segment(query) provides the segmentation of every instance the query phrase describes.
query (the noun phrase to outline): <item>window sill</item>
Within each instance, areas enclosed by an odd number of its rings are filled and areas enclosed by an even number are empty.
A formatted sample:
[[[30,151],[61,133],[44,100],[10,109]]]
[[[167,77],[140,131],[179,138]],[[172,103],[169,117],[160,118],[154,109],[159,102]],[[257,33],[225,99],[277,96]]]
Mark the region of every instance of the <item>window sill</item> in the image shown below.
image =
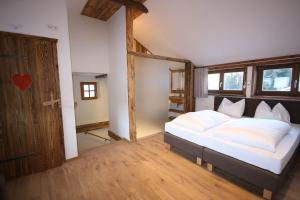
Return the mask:
[[[213,96],[232,96],[243,97],[247,97],[245,95],[241,94],[235,94],[229,93],[231,94],[227,93],[208,93],[208,95]]]
[[[300,101],[300,97],[298,96],[271,96],[267,95],[269,96],[263,95],[253,95],[249,98],[264,99],[269,99],[273,100],[271,99],[278,100],[293,100]]]

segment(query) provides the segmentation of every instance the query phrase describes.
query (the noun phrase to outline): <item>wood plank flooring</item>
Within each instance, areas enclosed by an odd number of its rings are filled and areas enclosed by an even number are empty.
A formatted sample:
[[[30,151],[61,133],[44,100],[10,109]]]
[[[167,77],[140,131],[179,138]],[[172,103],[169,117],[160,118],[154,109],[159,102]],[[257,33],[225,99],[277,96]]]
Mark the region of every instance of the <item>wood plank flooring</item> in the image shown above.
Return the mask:
[[[102,146],[82,154],[79,159],[66,162],[63,166],[40,173],[21,178],[8,182],[6,186],[9,199],[53,200],[70,199],[74,200],[81,199],[85,200],[110,199],[127,199],[156,200],[163,199],[167,200],[178,199],[182,200],[197,199],[228,199],[232,200],[237,199],[261,199],[260,195],[249,191],[243,187],[206,170],[204,167],[200,167],[188,160],[166,149],[163,143],[163,135],[160,134],[141,140],[136,144],[120,141]],[[287,183],[277,195],[274,199],[285,199],[292,200],[300,198],[300,162],[298,162],[296,168],[291,175]]]

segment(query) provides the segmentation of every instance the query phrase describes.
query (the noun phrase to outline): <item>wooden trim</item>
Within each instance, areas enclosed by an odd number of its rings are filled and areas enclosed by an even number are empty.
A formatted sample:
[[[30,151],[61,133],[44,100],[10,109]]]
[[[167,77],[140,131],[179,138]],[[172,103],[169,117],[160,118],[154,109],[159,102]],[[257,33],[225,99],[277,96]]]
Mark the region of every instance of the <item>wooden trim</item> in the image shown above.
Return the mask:
[[[122,138],[115,133],[109,130],[108,129],[108,133],[109,137],[110,137],[117,141],[121,140]]]
[[[182,114],[186,112],[182,110],[173,109],[169,109],[169,112],[179,113]]]
[[[207,92],[211,95],[217,95],[221,94],[230,95],[241,95],[246,96],[247,80],[247,66],[241,66],[234,68],[221,69],[215,70],[217,69],[211,70],[209,69],[208,75],[209,74],[220,73],[219,88],[219,90],[210,90]],[[240,71],[244,72],[243,77],[243,83],[242,90],[225,90],[223,89],[224,83],[224,75],[225,73],[238,72],[242,72]],[[222,85],[220,84],[222,81]]]
[[[98,129],[108,128],[109,126],[109,121],[105,121],[103,122],[99,122],[95,123],[87,124],[76,126],[76,132],[79,133],[83,132],[90,131]]]
[[[296,89],[294,86],[295,81],[299,82],[299,64],[297,63],[291,63],[289,64],[267,65],[265,66],[256,66],[255,69],[256,69],[254,73],[256,74],[256,81],[251,83],[253,84],[255,83],[256,85],[254,95],[256,95],[261,96],[259,95],[266,96],[286,96],[295,97],[299,96],[298,87],[298,83]],[[289,91],[264,91],[262,90],[263,78],[263,72],[264,70],[277,69],[283,69],[286,68],[290,68],[292,69],[291,86],[291,90]]]
[[[134,41],[135,51],[138,52],[148,54],[154,54],[142,44],[137,40],[135,38]]]
[[[252,98],[259,99],[263,99],[278,100],[285,100],[296,101],[300,101],[300,98],[297,96],[272,96],[268,95],[270,96],[258,95],[254,95],[250,97]]]
[[[184,103],[185,101],[184,108],[185,112],[194,112],[195,110],[195,104],[194,87],[194,66],[191,62],[187,62],[185,66],[185,90],[184,99],[185,97]]]
[[[185,69],[169,69],[170,72],[185,72]]]
[[[134,56],[127,53],[127,63],[128,83],[128,101],[129,121],[129,126],[130,140],[131,142],[135,142],[137,141],[136,122],[136,101],[135,96],[136,98],[135,84],[136,86],[135,77],[135,76]],[[126,37],[127,51],[132,51],[134,48],[133,26],[134,15],[134,11],[133,8],[126,7]]]
[[[169,96],[169,99],[171,103],[180,104],[184,104],[184,97],[173,96]]]
[[[151,59],[166,60],[171,61],[184,63],[191,62],[191,61],[184,59],[175,58],[163,56],[151,54],[139,53],[141,52],[128,51],[128,54],[131,55],[139,57],[142,57]]]
[[[98,98],[97,95],[98,95],[97,92],[97,82],[80,82],[81,94],[81,100],[93,100]],[[95,95],[94,97],[84,97],[84,85],[94,85],[95,91],[94,89]],[[90,89],[89,92],[90,94]]]
[[[245,66],[250,66],[267,65],[286,64],[298,62],[300,62],[300,54],[295,54],[297,55],[290,55],[286,56],[274,57],[259,59],[250,60],[244,61],[234,62],[222,64],[210,65],[204,67],[206,67],[214,69],[219,68],[232,68],[232,67],[244,65]]]
[[[47,40],[57,43],[58,39],[45,37],[33,35],[22,34],[18,33],[14,33],[2,31],[0,31],[1,36],[2,35],[13,36],[17,37],[30,38],[43,40]]]

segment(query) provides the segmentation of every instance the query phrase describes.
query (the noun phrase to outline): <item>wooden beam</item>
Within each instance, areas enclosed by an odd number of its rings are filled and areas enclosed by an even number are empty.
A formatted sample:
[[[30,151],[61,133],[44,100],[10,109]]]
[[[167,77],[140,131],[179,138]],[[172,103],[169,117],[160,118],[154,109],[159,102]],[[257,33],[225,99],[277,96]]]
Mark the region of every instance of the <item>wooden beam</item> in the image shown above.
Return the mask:
[[[96,79],[102,78],[106,78],[107,76],[107,74],[103,74],[95,76]]]
[[[137,40],[135,39],[134,38],[135,46],[134,44],[135,48],[135,51],[138,52],[148,54],[154,54]]]
[[[133,55],[127,54],[127,63],[128,83],[128,101],[129,121],[130,142],[135,142],[137,141],[136,130],[136,102],[135,95],[136,97],[135,86],[135,74],[134,57]],[[126,37],[127,51],[132,51],[134,48],[133,26],[134,12],[133,8],[127,7],[126,8]]]
[[[121,7],[125,4],[130,7],[135,7],[134,12],[134,19],[144,13],[143,11],[146,11],[144,5],[142,4],[146,1],[144,0],[135,0],[137,1],[130,0],[130,2],[127,0],[116,0],[87,0],[87,2],[82,11],[81,14],[90,17],[105,21],[109,20]],[[142,8],[139,9],[134,6],[138,6]]]
[[[120,137],[115,133],[109,130],[108,129],[108,134],[110,138],[112,138],[117,141],[121,140],[123,138]]]
[[[191,61],[185,59],[175,58],[164,56],[157,55],[151,54],[139,53],[141,52],[128,51],[128,54],[131,55],[139,57],[142,57],[152,59],[165,60],[169,61],[178,62],[184,63],[191,62]]]
[[[194,67],[192,63],[191,62],[187,62],[185,66],[185,87],[184,91],[185,95],[184,94],[185,101],[184,108],[185,112],[194,112],[195,110],[195,105],[194,88]]]
[[[90,131],[98,129],[108,128],[109,126],[109,121],[103,121],[105,122],[100,122],[89,124],[87,124],[76,126],[76,132],[78,133],[87,132],[85,131]]]
[[[147,8],[146,7],[145,5],[140,2],[131,0],[110,0],[117,3],[118,3],[122,5],[129,6],[127,7],[133,8],[139,10],[144,13],[148,13],[149,12]],[[132,14],[133,20],[134,18]]]
[[[300,62],[300,54],[296,55],[294,55],[275,57],[267,58],[251,60],[235,62],[222,64],[210,65],[204,67],[206,67],[213,70],[213,69],[226,68],[231,68],[243,66],[250,66],[265,65],[284,64],[299,62]],[[196,68],[198,68],[197,66]]]

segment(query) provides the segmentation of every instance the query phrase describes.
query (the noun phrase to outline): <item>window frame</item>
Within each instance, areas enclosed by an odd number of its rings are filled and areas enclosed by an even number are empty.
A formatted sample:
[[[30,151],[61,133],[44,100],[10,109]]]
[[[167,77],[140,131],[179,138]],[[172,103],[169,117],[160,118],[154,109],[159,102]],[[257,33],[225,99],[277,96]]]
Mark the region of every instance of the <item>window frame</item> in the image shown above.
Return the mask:
[[[210,69],[208,73],[209,74],[211,74],[220,73],[219,88],[219,90],[208,90],[208,94],[211,95],[225,94],[228,95],[241,95],[245,96],[246,94],[246,87],[247,71],[247,67],[243,66],[235,68],[219,69]],[[242,90],[224,90],[224,74],[227,73],[231,73],[233,72],[243,72],[243,83]]]
[[[93,100],[98,98],[97,95],[98,95],[97,92],[97,82],[80,82],[81,94],[81,100]],[[89,95],[91,91],[94,91],[95,92],[95,96],[93,97],[85,97],[84,94],[85,90],[84,89],[84,85],[94,85],[94,89],[96,90],[90,90],[89,88],[89,91],[88,89]]]
[[[299,67],[300,67],[299,63],[286,63],[288,64],[284,64],[264,65],[259,65],[255,67],[256,69],[256,83],[255,81],[256,86],[255,95],[260,96],[284,96],[295,97],[300,96],[299,85],[299,74],[300,72]],[[292,68],[292,72],[291,89],[290,91],[264,91],[262,90],[263,76],[263,72],[264,70],[277,69],[283,69],[285,68]],[[297,84],[296,86],[295,88],[295,84]]]

